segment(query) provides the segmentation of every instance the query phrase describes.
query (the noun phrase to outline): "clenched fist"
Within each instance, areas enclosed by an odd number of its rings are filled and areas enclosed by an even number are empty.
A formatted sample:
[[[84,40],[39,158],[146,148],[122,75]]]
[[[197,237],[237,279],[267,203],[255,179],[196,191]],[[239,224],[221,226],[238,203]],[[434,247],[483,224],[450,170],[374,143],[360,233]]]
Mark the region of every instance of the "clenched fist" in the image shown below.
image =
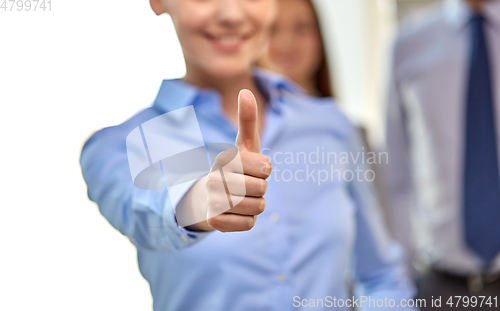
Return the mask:
[[[235,149],[222,152],[217,156],[209,174],[206,178],[198,181],[181,202],[183,217],[189,217],[189,213],[206,213],[206,220],[187,227],[188,230],[203,231],[217,230],[223,232],[247,231],[254,227],[257,216],[265,210],[265,201],[263,197],[267,189],[267,178],[271,175],[272,167],[269,159],[261,154],[258,127],[258,116],[256,99],[250,90],[242,90],[239,95],[238,102],[238,132],[235,145],[238,147],[237,154]]]

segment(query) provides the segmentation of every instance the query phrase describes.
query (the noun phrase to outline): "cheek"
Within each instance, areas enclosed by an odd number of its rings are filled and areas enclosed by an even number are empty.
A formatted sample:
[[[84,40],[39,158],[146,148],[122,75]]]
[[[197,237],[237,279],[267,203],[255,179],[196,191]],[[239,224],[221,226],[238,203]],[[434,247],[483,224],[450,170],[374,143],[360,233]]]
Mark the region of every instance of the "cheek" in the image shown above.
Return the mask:
[[[270,50],[270,38],[269,33],[265,32],[266,33],[262,33],[258,38],[257,37],[253,48],[253,54],[258,58],[262,57],[266,52]]]
[[[256,60],[264,55],[268,50],[272,49],[270,39],[270,31],[272,26],[272,22],[266,23],[253,23],[253,27],[255,32],[255,36],[247,47],[246,54],[250,57],[252,62],[256,61]]]
[[[213,10],[208,7],[199,6],[195,6],[193,2],[189,1],[185,2],[181,1],[179,4],[171,14],[172,20],[175,26],[180,43],[185,48],[190,48],[192,45],[195,49],[196,41],[200,40],[200,35],[199,35],[209,22],[213,14]]]
[[[315,59],[319,58],[319,57],[322,53],[321,41],[319,36],[315,35],[306,35],[308,36],[303,36],[299,41],[297,47],[301,50],[303,55],[308,58]]]
[[[319,37],[312,36],[301,39],[300,44],[296,45],[301,57],[300,63],[302,64],[303,70],[308,72],[308,74],[313,74],[317,71],[323,57],[324,57],[323,53],[324,54]]]
[[[277,6],[274,1],[266,0],[260,0],[262,3],[259,5],[252,5],[247,8],[247,12],[250,22],[253,26],[254,30],[258,32],[260,37],[264,36],[267,40],[272,26],[275,20],[277,13]]]
[[[260,23],[269,27],[274,23],[277,17],[278,9],[278,3],[274,0],[259,0],[261,1],[260,5],[256,5],[252,6],[251,10],[249,10],[254,18],[260,20]]]

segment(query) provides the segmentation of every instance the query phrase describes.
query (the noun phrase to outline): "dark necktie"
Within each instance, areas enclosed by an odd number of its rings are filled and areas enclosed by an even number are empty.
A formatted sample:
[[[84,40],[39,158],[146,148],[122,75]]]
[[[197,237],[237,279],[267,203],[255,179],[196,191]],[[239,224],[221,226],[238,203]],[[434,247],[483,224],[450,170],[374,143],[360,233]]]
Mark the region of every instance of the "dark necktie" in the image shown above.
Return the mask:
[[[467,244],[484,260],[487,266],[500,251],[500,181],[495,126],[495,117],[493,103],[493,97],[487,41],[484,30],[485,18],[479,15],[473,15],[470,25],[471,33],[471,47],[469,81],[468,88],[466,118],[466,145],[464,187],[465,231]]]

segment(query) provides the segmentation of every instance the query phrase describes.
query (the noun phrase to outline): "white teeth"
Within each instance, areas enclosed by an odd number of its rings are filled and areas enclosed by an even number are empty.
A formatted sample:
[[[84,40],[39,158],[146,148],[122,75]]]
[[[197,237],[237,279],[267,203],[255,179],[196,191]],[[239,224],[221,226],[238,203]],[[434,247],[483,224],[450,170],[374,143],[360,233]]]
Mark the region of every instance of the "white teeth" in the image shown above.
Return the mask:
[[[217,39],[220,43],[229,45],[231,44],[235,44],[237,43],[242,39],[238,36],[227,36],[223,37],[218,37]]]

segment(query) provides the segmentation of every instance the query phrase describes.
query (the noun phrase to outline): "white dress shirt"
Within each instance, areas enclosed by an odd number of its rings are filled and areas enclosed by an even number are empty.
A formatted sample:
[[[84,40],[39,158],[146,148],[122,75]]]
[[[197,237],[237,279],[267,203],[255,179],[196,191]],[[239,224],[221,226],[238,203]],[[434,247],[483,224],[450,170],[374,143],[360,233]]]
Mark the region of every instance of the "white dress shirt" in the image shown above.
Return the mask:
[[[396,40],[392,57],[391,80],[388,97],[386,139],[389,161],[387,168],[387,183],[388,216],[391,228],[397,239],[409,248],[410,252],[417,250],[415,258],[424,263],[437,269],[461,275],[469,275],[480,272],[485,264],[466,244],[464,235],[463,200],[463,175],[465,148],[465,118],[470,44],[469,22],[472,12],[464,0],[449,0],[404,23]],[[483,13],[487,19],[486,32],[489,48],[497,131],[497,139],[500,138],[500,1],[493,0],[485,4]],[[500,255],[490,269],[500,271]]]

